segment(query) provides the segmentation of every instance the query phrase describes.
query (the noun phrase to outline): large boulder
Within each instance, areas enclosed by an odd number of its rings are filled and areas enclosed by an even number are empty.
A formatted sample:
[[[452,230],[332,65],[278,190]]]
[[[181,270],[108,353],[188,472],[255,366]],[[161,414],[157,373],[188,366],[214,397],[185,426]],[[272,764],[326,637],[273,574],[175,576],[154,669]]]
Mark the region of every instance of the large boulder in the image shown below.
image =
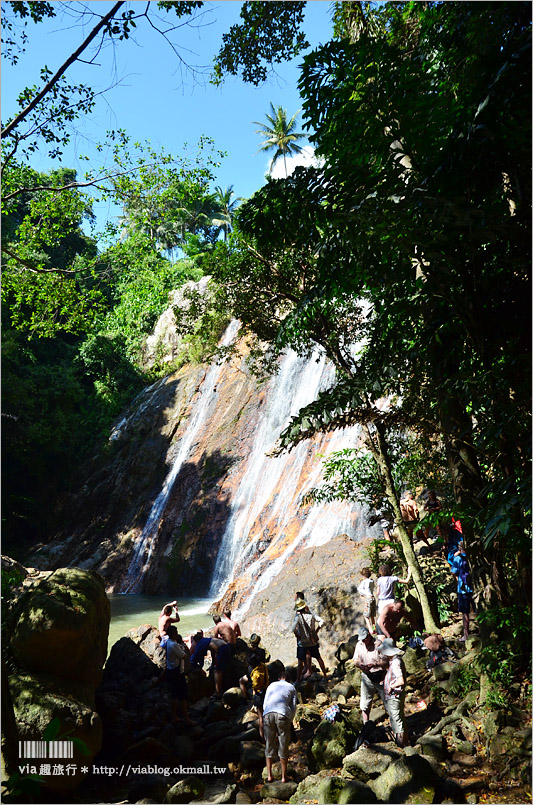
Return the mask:
[[[55,677],[30,674],[15,674],[9,677],[9,683],[20,741],[41,741],[46,728],[54,721],[58,724],[54,737],[57,740],[74,739],[73,757],[68,760],[77,767],[76,774],[44,777],[44,786],[57,791],[70,791],[75,789],[86,776],[81,770],[82,767],[90,767],[93,759],[100,749],[102,741],[102,723],[98,714],[91,706],[87,686],[67,680],[59,680]],[[23,763],[25,757],[22,753],[19,760]]]
[[[298,784],[294,781],[282,783],[281,781],[272,781],[274,782],[267,783],[261,788],[260,795],[261,799],[274,798],[280,800],[287,801],[295,792],[298,786]]]
[[[403,754],[391,743],[386,745],[378,744],[374,744],[367,746],[363,745],[356,751],[345,756],[343,760],[343,772],[365,782],[369,779],[384,772],[389,767],[391,763],[400,758]]]
[[[95,573],[74,568],[60,568],[28,589],[19,599],[13,613],[13,629],[10,642],[14,655],[24,668],[33,673],[42,674],[51,674],[61,679],[85,683],[94,690],[98,685],[106,655],[110,616],[110,604],[105,592],[103,579]]]
[[[310,749],[312,761],[317,769],[323,769],[340,767],[345,756],[352,750],[357,732],[353,724],[349,720],[344,720],[332,722],[323,719],[314,734]]]
[[[357,805],[371,805],[376,802],[376,797],[373,791],[365,784],[354,780],[348,780],[343,777],[333,774],[325,769],[316,774],[307,776],[299,785],[289,802],[298,805],[303,802],[332,803],[339,803]]]
[[[403,803],[407,802],[430,803],[434,801],[435,792],[440,779],[428,761],[414,753],[413,755],[404,755],[389,765],[387,769],[375,780],[371,780],[368,784],[380,801],[391,803]]]
[[[179,781],[169,789],[164,799],[164,803],[188,803],[194,800],[201,801],[206,787],[204,782],[201,779],[191,776]]]

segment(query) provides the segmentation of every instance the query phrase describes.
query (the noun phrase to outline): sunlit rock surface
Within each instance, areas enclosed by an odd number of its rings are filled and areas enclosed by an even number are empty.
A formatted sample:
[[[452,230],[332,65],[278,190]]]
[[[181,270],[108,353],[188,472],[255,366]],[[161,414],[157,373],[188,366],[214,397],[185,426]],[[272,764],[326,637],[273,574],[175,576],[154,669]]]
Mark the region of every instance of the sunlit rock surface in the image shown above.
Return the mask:
[[[303,549],[317,548],[344,533],[350,545],[371,533],[365,526],[365,516],[358,507],[345,504],[302,506],[303,495],[321,480],[321,455],[358,443],[357,429],[317,436],[278,458],[269,457],[281,432],[295,413],[333,383],[333,370],[318,353],[307,363],[290,352],[281,360],[279,374],[261,383],[248,370],[245,347],[237,341],[237,354],[225,365],[188,366],[143,390],[113,427],[106,453],[97,455],[88,464],[81,488],[60,504],[61,531],[54,540],[31,554],[27,563],[46,569],[66,565],[96,570],[105,578],[108,592],[138,592],[220,598],[242,612]],[[238,323],[232,323],[224,337],[227,344],[235,337]]]

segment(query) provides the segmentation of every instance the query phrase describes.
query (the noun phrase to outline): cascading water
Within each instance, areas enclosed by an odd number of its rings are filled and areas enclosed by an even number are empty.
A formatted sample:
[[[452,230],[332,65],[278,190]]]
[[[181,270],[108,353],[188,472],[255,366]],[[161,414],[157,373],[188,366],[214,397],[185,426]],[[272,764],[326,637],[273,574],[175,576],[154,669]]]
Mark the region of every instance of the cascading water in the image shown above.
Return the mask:
[[[256,593],[266,588],[292,552],[298,547],[323,544],[340,533],[348,533],[353,539],[358,536],[359,524],[353,522],[353,508],[347,504],[327,504],[300,509],[300,501],[305,493],[319,482],[322,468],[318,455],[326,448],[330,451],[354,445],[358,437],[358,428],[351,428],[321,437],[318,441],[301,443],[291,452],[275,457],[266,455],[273,449],[281,431],[300,408],[315,400],[319,392],[331,386],[334,379],[334,368],[316,351],[310,360],[301,359],[292,351],[288,351],[281,362],[278,374],[269,381],[266,407],[255,433],[253,445],[237,493],[231,501],[231,514],[224,531],[209,595],[220,599],[236,577],[245,575],[249,592],[245,602],[238,604],[239,617],[243,615]],[[311,450],[317,454],[312,473],[301,474]],[[256,559],[259,546],[262,554]]]
[[[189,456],[190,451],[196,437],[211,415],[212,409],[216,404],[216,396],[212,394],[223,370],[223,363],[215,363],[209,369],[201,386],[199,399],[194,404],[186,430],[181,440],[171,469],[166,477],[161,490],[153,505],[143,530],[136,540],[133,556],[128,571],[126,582],[121,592],[131,593],[139,591],[143,576],[150,564],[160,525],[169,495],[183,465]],[[221,345],[227,346],[233,342],[241,324],[234,319],[228,326],[221,340]]]

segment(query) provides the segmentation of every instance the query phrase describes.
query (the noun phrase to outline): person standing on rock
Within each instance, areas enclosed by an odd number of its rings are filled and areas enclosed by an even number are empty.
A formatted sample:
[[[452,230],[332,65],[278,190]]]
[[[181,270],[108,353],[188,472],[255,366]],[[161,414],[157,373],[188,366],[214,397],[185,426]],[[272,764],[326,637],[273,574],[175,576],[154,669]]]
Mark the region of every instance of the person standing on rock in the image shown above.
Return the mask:
[[[233,647],[236,645],[237,636],[229,621],[222,621],[221,617],[217,614],[212,616],[215,624],[214,637],[222,639]]]
[[[304,665],[307,665],[307,675],[311,674],[311,662],[313,657],[317,660],[322,671],[325,680],[327,680],[327,670],[319,650],[318,632],[325,622],[322,619],[310,612],[309,608],[303,599],[298,599],[295,605],[296,612],[292,626],[292,630],[297,639],[297,657],[298,661],[297,678],[297,682],[301,681]]]
[[[158,628],[160,639],[160,645],[164,646],[168,638],[168,630],[171,624],[179,622],[180,619],[177,608],[177,601],[173,601],[168,604],[164,605],[160,614],[158,621]]]
[[[395,736],[395,743],[402,748],[408,745],[409,738],[404,715],[406,674],[404,665],[401,659],[403,651],[396,647],[390,638],[385,638],[377,651],[387,659],[388,665],[383,683],[385,707],[390,720],[391,728]]]
[[[367,627],[370,633],[375,633],[376,602],[374,594],[374,579],[371,578],[371,569],[368,567],[361,569],[361,575],[363,578],[357,589],[363,605],[363,616]]]
[[[222,623],[228,622],[233,629],[235,633],[236,638],[241,637],[242,635],[240,627],[238,623],[232,618],[232,614],[229,609],[222,613]]]
[[[363,724],[369,720],[374,692],[378,694],[384,704],[384,697],[383,682],[388,664],[388,659],[379,653],[379,646],[382,638],[372,636],[366,627],[361,627],[358,631],[358,640],[353,657],[354,664],[361,670],[360,708],[362,713]]]
[[[466,555],[464,547],[464,541],[458,542],[458,549],[452,561],[451,569],[451,573],[457,576],[457,584],[458,612],[462,614],[463,624],[463,635],[459,639],[460,642],[465,642],[469,636],[469,615],[472,604],[472,598],[473,590],[469,564]]]
[[[420,517],[417,504],[411,491],[406,491],[400,501],[400,509],[404,524],[408,532],[409,538],[412,544],[414,530],[419,523]]]
[[[232,654],[231,645],[221,639],[213,637],[202,637],[196,644],[195,650],[191,657],[191,666],[203,670],[203,666],[206,654],[210,651],[212,659],[212,665],[214,673],[216,696],[220,698],[223,692],[222,685],[224,672],[230,663]]]
[[[267,688],[263,705],[263,718],[266,743],[265,752],[268,782],[273,782],[272,767],[273,759],[278,755],[280,760],[281,768],[281,783],[286,782],[290,737],[293,720],[296,712],[297,701],[296,688],[287,680],[287,671],[283,669],[278,680],[271,683]]]
[[[188,651],[174,625],[169,625],[165,642],[166,662],[166,669],[165,678],[170,692],[172,712],[172,723],[179,722],[178,709],[180,709],[183,721],[189,725],[193,724],[188,715],[187,690],[187,684],[185,674],[185,661]]]
[[[397,583],[402,584],[406,584],[410,581],[411,575],[411,568],[408,568],[408,574],[404,580],[392,574],[391,568],[388,564],[384,564],[379,567],[378,572],[377,586],[378,592],[378,602],[377,609],[379,615],[386,606],[394,602],[395,598],[395,588]]]

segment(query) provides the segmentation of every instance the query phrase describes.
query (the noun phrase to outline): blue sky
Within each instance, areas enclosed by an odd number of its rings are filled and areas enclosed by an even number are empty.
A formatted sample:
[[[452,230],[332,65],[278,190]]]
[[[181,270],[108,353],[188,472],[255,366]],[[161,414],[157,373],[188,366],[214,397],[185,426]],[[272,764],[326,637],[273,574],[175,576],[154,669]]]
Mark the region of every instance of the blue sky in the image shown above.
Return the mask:
[[[182,46],[181,54],[186,63],[204,66],[203,74],[192,75],[188,70],[179,68],[179,60],[162,38],[142,20],[132,39],[108,45],[98,56],[98,65],[75,64],[67,73],[68,80],[86,83],[98,91],[117,83],[98,100],[97,107],[90,116],[79,120],[63,160],[64,165],[77,168],[81,176],[88,164],[77,160],[80,153],[92,159],[91,167],[99,167],[103,158],[94,150],[94,143],[103,139],[107,129],[125,128],[133,141],[149,139],[153,146],[177,154],[182,153],[185,141],[192,147],[201,135],[213,137],[217,148],[227,152],[214,182],[224,187],[233,183],[236,195],[247,197],[262,185],[269,162],[267,154],[257,152],[261,138],[253,121],[263,121],[271,103],[285,107],[290,117],[302,106],[297,88],[299,57],[289,63],[276,65],[276,74],[260,87],[245,84],[240,78],[227,78],[219,88],[208,83],[209,66],[220,45],[222,34],[238,21],[241,4],[238,0],[204,3],[204,12],[198,22],[175,33],[174,40]],[[13,68],[4,61],[2,73],[2,117],[4,121],[15,113],[15,99],[22,88],[39,82],[39,71],[46,64],[54,73],[97,22],[92,15],[81,24],[78,11],[85,6],[92,13],[104,14],[113,4],[98,0],[90,3],[52,3],[60,9],[56,18],[38,25],[28,24],[29,47],[17,65]],[[304,28],[312,47],[331,40],[331,5],[329,0],[313,0],[307,3]],[[116,211],[102,203],[96,209],[99,227]],[[31,164],[38,170],[48,170],[53,164],[45,155],[36,155]],[[129,5],[141,11],[146,4],[137,0]],[[161,13],[167,24],[174,17]]]

